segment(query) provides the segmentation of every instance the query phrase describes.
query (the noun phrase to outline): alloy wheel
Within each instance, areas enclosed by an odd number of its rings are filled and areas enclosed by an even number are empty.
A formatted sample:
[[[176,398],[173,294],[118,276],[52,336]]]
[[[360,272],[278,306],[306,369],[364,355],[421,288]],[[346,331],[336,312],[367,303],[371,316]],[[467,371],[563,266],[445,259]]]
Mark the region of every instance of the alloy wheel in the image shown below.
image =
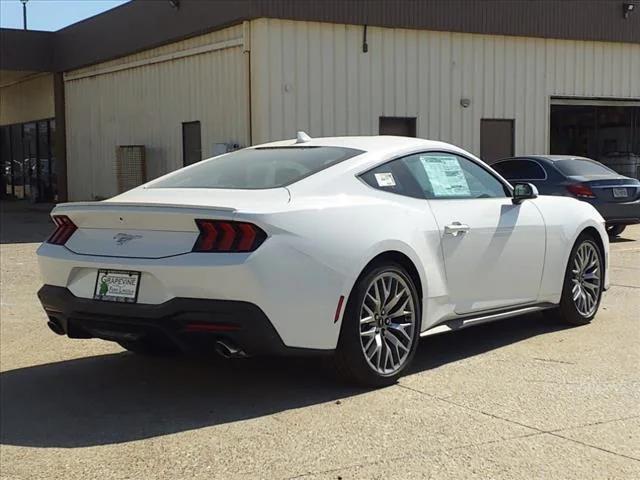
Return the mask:
[[[416,334],[416,321],[415,300],[412,290],[405,279],[397,273],[387,271],[379,274],[372,280],[367,288],[360,311],[360,342],[365,359],[371,368],[377,373],[384,376],[393,375],[403,367],[409,357]]]
[[[596,311],[599,299],[601,287],[601,269],[599,255],[596,246],[590,242],[585,242],[580,245],[575,254],[573,262],[572,275],[571,279],[572,283],[572,296],[574,304],[578,312],[584,317],[591,317]]]

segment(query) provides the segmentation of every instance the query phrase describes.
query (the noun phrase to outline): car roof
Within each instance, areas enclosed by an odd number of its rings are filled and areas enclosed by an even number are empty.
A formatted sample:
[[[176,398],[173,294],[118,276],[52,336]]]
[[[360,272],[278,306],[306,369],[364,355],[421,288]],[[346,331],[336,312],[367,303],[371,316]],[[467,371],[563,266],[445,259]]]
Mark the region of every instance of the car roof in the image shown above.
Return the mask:
[[[379,135],[377,136],[352,136],[330,137],[312,138],[308,141],[299,143],[294,139],[285,140],[256,145],[250,148],[279,147],[300,147],[329,146],[351,148],[361,150],[365,152],[371,152],[390,151],[411,148],[430,150],[435,149],[460,150],[460,148],[444,142],[423,139],[411,137]]]
[[[585,157],[568,155],[521,155],[517,156],[511,157],[501,159],[494,163],[510,160],[521,160],[525,159],[540,160],[551,162],[555,162],[563,160],[584,160],[599,163],[594,160]]]

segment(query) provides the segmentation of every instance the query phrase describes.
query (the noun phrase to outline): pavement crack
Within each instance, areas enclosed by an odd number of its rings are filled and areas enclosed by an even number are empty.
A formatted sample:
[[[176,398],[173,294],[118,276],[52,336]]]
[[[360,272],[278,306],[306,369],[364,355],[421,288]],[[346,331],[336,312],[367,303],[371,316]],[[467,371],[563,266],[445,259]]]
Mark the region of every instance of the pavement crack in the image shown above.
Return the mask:
[[[610,450],[564,436],[557,432],[573,429],[577,429],[585,427],[640,417],[640,415],[635,415],[628,417],[613,419],[577,426],[567,427],[562,429],[548,430],[529,425],[478,409],[474,408],[446,399],[422,391],[408,386],[399,384],[400,387],[435,399],[464,409],[485,415],[493,418],[498,419],[536,431],[538,433],[525,435],[524,437],[546,434],[582,445],[582,446],[589,447],[608,453],[639,462],[640,459]]]
[[[443,451],[453,451],[494,444],[504,443],[503,442],[531,437],[542,434],[537,432],[529,433],[479,442],[474,442],[453,447],[446,447],[420,450],[394,457],[390,457],[380,460],[374,460],[367,462],[362,462],[344,465],[324,470],[309,471],[286,478],[286,480],[293,480],[307,477],[311,475],[315,475],[326,474],[348,469],[377,465],[384,462],[390,462],[399,461],[413,457],[418,453],[423,454],[433,453]]]
[[[400,387],[413,391],[420,394],[428,396],[437,400],[443,402],[456,406],[460,408],[487,416],[492,418],[497,419],[504,421],[523,427],[533,430],[539,433],[549,433],[542,429],[529,425],[488,412],[479,409],[473,408],[463,404],[458,403],[448,399],[439,397],[435,395],[427,393],[405,385],[399,384]]]
[[[623,284],[611,283],[611,286],[614,287],[632,288],[633,289],[640,289],[640,286],[629,285]]]
[[[588,427],[602,425],[619,421],[631,420],[640,417],[640,415],[633,415],[631,416],[623,417],[605,420],[583,424],[581,425],[565,427],[557,429],[549,430],[547,433],[553,434],[566,431]]]
[[[640,458],[634,457],[610,450],[591,444],[568,437],[566,437],[557,433],[552,432],[548,432],[549,435],[569,441],[583,446],[588,447],[604,452],[611,454],[637,462],[640,462]]]
[[[533,361],[534,360],[542,362],[554,363],[572,365],[576,365],[576,363],[567,361],[560,360],[548,358],[543,358],[533,357]]]

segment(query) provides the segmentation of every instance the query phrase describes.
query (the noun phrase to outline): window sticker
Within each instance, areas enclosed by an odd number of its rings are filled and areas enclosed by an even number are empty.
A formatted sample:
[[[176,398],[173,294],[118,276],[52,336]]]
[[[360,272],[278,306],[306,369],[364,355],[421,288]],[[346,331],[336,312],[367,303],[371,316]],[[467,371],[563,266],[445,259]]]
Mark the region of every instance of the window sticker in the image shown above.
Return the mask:
[[[391,172],[387,172],[383,173],[374,173],[378,186],[383,187],[392,187],[396,186],[395,180]]]
[[[432,187],[434,196],[439,197],[465,197],[472,196],[464,173],[457,157],[453,156],[433,156],[432,155],[419,157],[426,172]]]

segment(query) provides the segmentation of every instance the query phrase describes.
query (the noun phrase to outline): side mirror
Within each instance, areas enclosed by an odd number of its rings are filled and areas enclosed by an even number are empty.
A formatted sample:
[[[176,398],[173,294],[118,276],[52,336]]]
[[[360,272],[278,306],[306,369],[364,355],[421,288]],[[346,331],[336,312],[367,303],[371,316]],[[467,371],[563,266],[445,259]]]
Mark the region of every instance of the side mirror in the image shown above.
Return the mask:
[[[533,184],[529,183],[515,183],[514,186],[512,202],[515,204],[520,204],[524,200],[537,198],[538,194],[538,190]]]

